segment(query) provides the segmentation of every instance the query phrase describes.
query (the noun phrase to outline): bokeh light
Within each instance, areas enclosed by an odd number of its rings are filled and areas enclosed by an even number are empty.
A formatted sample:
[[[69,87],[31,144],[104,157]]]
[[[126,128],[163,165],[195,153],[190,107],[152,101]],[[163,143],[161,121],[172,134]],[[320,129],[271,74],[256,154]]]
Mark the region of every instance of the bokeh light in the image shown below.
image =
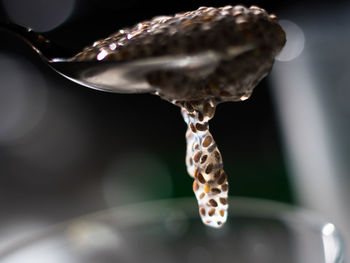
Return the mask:
[[[302,52],[304,48],[305,44],[305,37],[303,31],[298,25],[291,21],[286,20],[282,20],[281,19],[280,24],[285,31],[286,33],[286,37],[287,41],[285,45],[285,46],[281,52],[276,58],[277,60],[285,62],[290,61],[298,57]]]
[[[42,32],[51,30],[57,27],[67,20],[71,14],[74,8],[75,4],[75,0],[52,0],[48,1],[44,0],[2,0],[5,9],[8,15],[12,21],[18,24],[26,26],[31,28],[38,32]]]
[[[113,244],[113,249],[118,249],[122,242],[121,238],[118,234],[115,229],[110,228],[109,226],[104,224],[100,222],[89,221],[85,220],[77,220],[68,225],[66,231],[66,235],[69,242],[71,246],[78,250],[82,253],[92,253],[98,250],[105,249],[109,247]]]
[[[57,182],[66,180],[65,177],[70,175],[66,171],[75,167],[89,154],[89,148],[92,143],[90,139],[91,132],[87,127],[88,117],[84,118],[79,112],[79,108],[84,107],[77,101],[66,96],[63,90],[55,89],[51,89],[49,95],[49,102],[44,117],[32,132],[21,138],[21,140],[14,144],[8,149],[15,158],[20,162],[29,165],[31,168],[41,172],[35,173],[25,173],[26,166],[21,167],[17,167],[15,176],[21,181],[36,182],[40,184],[52,183],[57,180]]]
[[[24,136],[32,131],[38,124],[45,115],[47,103],[47,88],[46,83],[36,66],[24,58],[5,53],[0,53],[0,70],[1,74],[0,97],[0,145],[11,145],[15,143]]]

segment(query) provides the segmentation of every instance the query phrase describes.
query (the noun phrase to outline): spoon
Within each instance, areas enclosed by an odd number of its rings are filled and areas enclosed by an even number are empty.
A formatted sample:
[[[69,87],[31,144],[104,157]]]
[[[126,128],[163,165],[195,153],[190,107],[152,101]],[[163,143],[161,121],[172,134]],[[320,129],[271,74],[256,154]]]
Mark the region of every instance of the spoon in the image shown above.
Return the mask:
[[[105,39],[97,41],[72,57],[66,56],[60,57],[61,52],[42,36],[28,29],[12,24],[3,25],[2,29],[19,36],[33,48],[48,65],[65,77],[87,87],[104,91],[127,93],[148,92],[153,93],[181,107],[182,114],[188,126],[186,134],[187,144],[186,164],[188,172],[194,180],[193,187],[197,199],[202,220],[206,225],[217,228],[221,227],[226,222],[228,207],[228,183],[220,152],[209,130],[208,122],[214,115],[216,105],[224,101],[237,101],[247,99],[261,79],[267,75],[271,68],[276,54],[281,50],[285,42],[285,35],[274,15],[268,15],[265,10],[257,7],[227,6],[222,8],[202,7],[194,11],[168,16],[156,17],[149,21],[142,22],[131,28],[123,29]]]
[[[218,60],[219,55],[214,52],[209,51],[190,56],[163,56],[136,60],[131,62],[107,61],[96,62],[92,61],[73,61],[68,57],[60,57],[60,55],[65,55],[65,52],[43,36],[28,28],[9,22],[5,23],[0,23],[0,30],[7,32],[20,38],[34,50],[39,55],[42,60],[58,73],[70,80],[86,87],[103,91],[122,93],[152,92],[156,89],[149,84],[144,77],[148,72],[166,68],[182,70],[186,69],[197,70],[214,67]]]
[[[42,60],[58,73],[72,81],[93,89],[104,91],[120,93],[144,93],[149,92],[158,94],[168,90],[156,83],[150,81],[149,76],[157,72],[169,72],[189,76],[197,82],[212,76],[223,62],[232,61],[243,54],[250,53],[256,49],[267,46],[265,40],[255,37],[247,42],[252,32],[259,34],[259,30],[251,29],[246,32],[239,32],[239,27],[250,23],[252,27],[261,19],[279,27],[274,18],[270,16],[262,9],[249,9],[239,6],[228,6],[220,9],[202,7],[195,11],[167,17],[157,17],[149,21],[142,22],[130,29],[122,30],[104,40],[98,41],[78,54],[72,57],[66,52],[41,35],[28,28],[17,25],[10,22],[0,24],[0,30],[13,34],[27,43],[32,49],[38,53]],[[201,47],[200,37],[210,37],[221,29],[227,30],[231,25],[233,40],[227,41],[228,36],[224,35],[220,36],[226,44],[217,47],[215,42],[206,46]],[[148,53],[131,58],[127,56],[121,58],[113,59],[111,55],[119,55],[123,52],[133,53],[147,45],[151,46]],[[274,56],[278,48],[270,47],[270,53],[269,58]],[[257,11],[255,21],[250,18],[253,12]],[[195,47],[184,49],[184,44]],[[178,45],[174,47],[173,40],[177,40]],[[175,91],[170,91],[173,98]],[[224,42],[217,38],[218,43]],[[169,47],[170,51],[163,51]],[[108,43],[109,48],[105,49]]]

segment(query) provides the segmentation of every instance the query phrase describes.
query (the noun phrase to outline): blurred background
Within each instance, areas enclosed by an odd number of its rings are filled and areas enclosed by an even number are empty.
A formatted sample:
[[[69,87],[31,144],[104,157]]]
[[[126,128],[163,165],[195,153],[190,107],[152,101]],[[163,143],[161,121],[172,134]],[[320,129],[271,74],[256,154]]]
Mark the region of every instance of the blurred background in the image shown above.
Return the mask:
[[[336,223],[340,228],[345,238],[350,240],[350,195],[347,189],[350,185],[350,90],[349,86],[350,6],[347,1],[213,1],[188,1],[184,4],[175,1],[160,5],[156,1],[64,0],[0,0],[0,20],[8,19],[42,33],[58,45],[78,51],[83,47],[124,27],[155,16],[196,9],[200,6],[257,5],[278,16],[287,34],[287,45],[276,61],[271,75],[260,83],[249,100],[239,103],[226,103],[218,106],[215,118],[210,123],[212,132],[221,151],[230,185],[230,195],[262,198],[298,205],[316,211]],[[43,227],[74,217],[110,207],[149,200],[192,196],[192,179],[187,175],[185,165],[185,126],[178,108],[152,95],[127,95],[98,92],[73,83],[55,73],[25,44],[1,31],[0,40],[0,250]]]

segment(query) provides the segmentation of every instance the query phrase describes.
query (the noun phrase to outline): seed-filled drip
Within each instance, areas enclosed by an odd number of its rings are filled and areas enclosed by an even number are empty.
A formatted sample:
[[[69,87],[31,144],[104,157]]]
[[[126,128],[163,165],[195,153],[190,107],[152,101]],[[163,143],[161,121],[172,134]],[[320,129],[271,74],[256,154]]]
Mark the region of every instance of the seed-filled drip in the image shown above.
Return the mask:
[[[209,120],[214,116],[216,104],[212,99],[203,101],[179,103],[176,104],[181,104],[181,112],[188,127],[186,134],[187,145],[186,162],[187,170],[190,176],[194,178],[193,186],[193,190],[197,199],[200,213],[203,223],[212,227],[221,227],[225,222],[227,217],[228,201],[228,187],[227,176],[223,169],[223,164],[220,152],[209,130]]]

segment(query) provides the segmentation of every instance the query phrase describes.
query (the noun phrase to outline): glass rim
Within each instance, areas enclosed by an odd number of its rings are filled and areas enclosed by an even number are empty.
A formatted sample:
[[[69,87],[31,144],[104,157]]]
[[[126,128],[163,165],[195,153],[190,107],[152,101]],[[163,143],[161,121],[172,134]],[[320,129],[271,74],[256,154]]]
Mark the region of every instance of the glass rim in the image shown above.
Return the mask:
[[[97,221],[109,224],[113,223],[120,228],[126,228],[164,220],[169,217],[169,213],[179,213],[185,216],[179,219],[188,218],[196,218],[200,221],[197,204],[194,197],[182,197],[180,198],[153,200],[113,207],[69,219],[60,223],[49,226],[35,234],[3,249],[0,252],[0,262],[20,250],[62,232],[71,224],[75,222],[86,221]],[[328,246],[339,248],[331,256],[331,260],[327,260],[326,254],[326,263],[337,263],[344,262],[344,244],[341,235],[335,225],[320,215],[307,209],[294,205],[271,200],[246,197],[230,197],[229,198],[228,222],[232,218],[262,218],[277,219],[286,224],[286,226],[293,228],[308,227],[320,233],[325,252]]]

